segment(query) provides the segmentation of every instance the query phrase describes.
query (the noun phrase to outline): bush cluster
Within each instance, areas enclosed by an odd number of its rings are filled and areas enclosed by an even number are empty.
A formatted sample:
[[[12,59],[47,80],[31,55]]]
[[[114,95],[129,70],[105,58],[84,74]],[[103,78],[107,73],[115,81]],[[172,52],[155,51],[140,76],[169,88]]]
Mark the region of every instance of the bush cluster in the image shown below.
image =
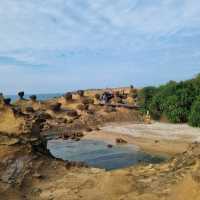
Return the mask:
[[[200,74],[198,76],[192,79],[185,81],[177,82],[171,81],[164,85],[157,87],[146,87],[139,91],[139,104],[142,112],[146,112],[149,111],[152,117],[158,120],[162,117],[166,117],[170,122],[177,123],[183,123],[187,122],[191,125],[200,127]]]

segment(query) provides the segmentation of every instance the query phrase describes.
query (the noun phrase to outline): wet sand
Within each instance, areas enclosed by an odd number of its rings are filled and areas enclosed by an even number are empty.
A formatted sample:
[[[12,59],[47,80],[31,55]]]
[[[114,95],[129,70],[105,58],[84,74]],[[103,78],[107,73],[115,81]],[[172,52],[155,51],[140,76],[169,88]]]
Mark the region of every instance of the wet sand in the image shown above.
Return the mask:
[[[95,131],[88,133],[86,133],[84,139],[89,139],[102,140],[115,145],[116,138],[122,138],[126,140],[129,144],[133,144],[138,146],[142,150],[149,153],[164,155],[173,155],[184,152],[188,147],[189,144],[195,141],[200,141],[200,129],[191,127],[185,124],[171,124],[165,123],[155,122],[149,125],[147,124],[121,123],[111,123],[106,125],[102,127],[100,131]]]

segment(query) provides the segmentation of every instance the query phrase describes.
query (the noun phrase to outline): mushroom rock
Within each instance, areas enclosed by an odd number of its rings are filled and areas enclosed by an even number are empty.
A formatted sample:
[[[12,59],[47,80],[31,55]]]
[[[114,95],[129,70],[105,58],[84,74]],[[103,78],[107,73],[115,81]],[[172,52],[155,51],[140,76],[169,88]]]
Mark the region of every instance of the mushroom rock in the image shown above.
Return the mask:
[[[19,95],[21,101],[22,100],[24,99],[24,91],[20,91],[19,93],[18,91],[18,97]]]
[[[36,95],[32,95],[29,97],[31,101],[35,102],[37,100],[37,96]]]

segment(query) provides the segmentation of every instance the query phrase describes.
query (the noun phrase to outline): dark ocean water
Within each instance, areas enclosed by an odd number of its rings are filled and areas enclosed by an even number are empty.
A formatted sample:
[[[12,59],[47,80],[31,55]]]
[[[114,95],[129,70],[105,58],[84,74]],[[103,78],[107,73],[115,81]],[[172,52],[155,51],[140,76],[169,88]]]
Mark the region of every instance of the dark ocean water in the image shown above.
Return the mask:
[[[64,95],[61,93],[53,93],[49,94],[37,94],[37,99],[40,100],[46,100],[51,99],[55,97],[58,97]],[[6,98],[11,98],[12,101],[14,101],[18,99],[19,97],[16,95],[5,95]],[[30,95],[31,97],[31,94],[25,94],[24,98],[30,99],[29,98]]]
[[[166,158],[155,156],[139,151],[138,146],[128,145],[117,145],[112,148],[108,148],[108,144],[102,141],[86,140],[75,141],[58,139],[59,140],[48,140],[48,148],[55,157],[60,158],[64,160],[75,161],[82,161],[86,163],[90,166],[99,168],[103,168],[107,170],[110,170],[122,168],[137,164],[141,162],[148,163],[158,163],[163,162]]]

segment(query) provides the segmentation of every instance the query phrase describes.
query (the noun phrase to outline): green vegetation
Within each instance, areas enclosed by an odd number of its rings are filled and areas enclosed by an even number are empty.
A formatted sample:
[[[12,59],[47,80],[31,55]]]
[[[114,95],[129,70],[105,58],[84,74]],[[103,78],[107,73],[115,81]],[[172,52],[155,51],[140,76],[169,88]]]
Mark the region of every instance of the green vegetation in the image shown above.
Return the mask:
[[[177,123],[188,122],[190,125],[200,127],[200,75],[199,75],[193,79],[185,81],[178,82],[172,81],[164,85],[157,87],[146,87],[142,89],[139,93],[139,104],[141,107],[141,111],[145,113],[145,112],[149,111],[152,117],[158,120],[162,117],[167,118],[170,122]]]
[[[198,96],[198,97],[194,102],[192,106],[191,111],[189,117],[189,124],[193,126],[200,127],[200,96]]]

